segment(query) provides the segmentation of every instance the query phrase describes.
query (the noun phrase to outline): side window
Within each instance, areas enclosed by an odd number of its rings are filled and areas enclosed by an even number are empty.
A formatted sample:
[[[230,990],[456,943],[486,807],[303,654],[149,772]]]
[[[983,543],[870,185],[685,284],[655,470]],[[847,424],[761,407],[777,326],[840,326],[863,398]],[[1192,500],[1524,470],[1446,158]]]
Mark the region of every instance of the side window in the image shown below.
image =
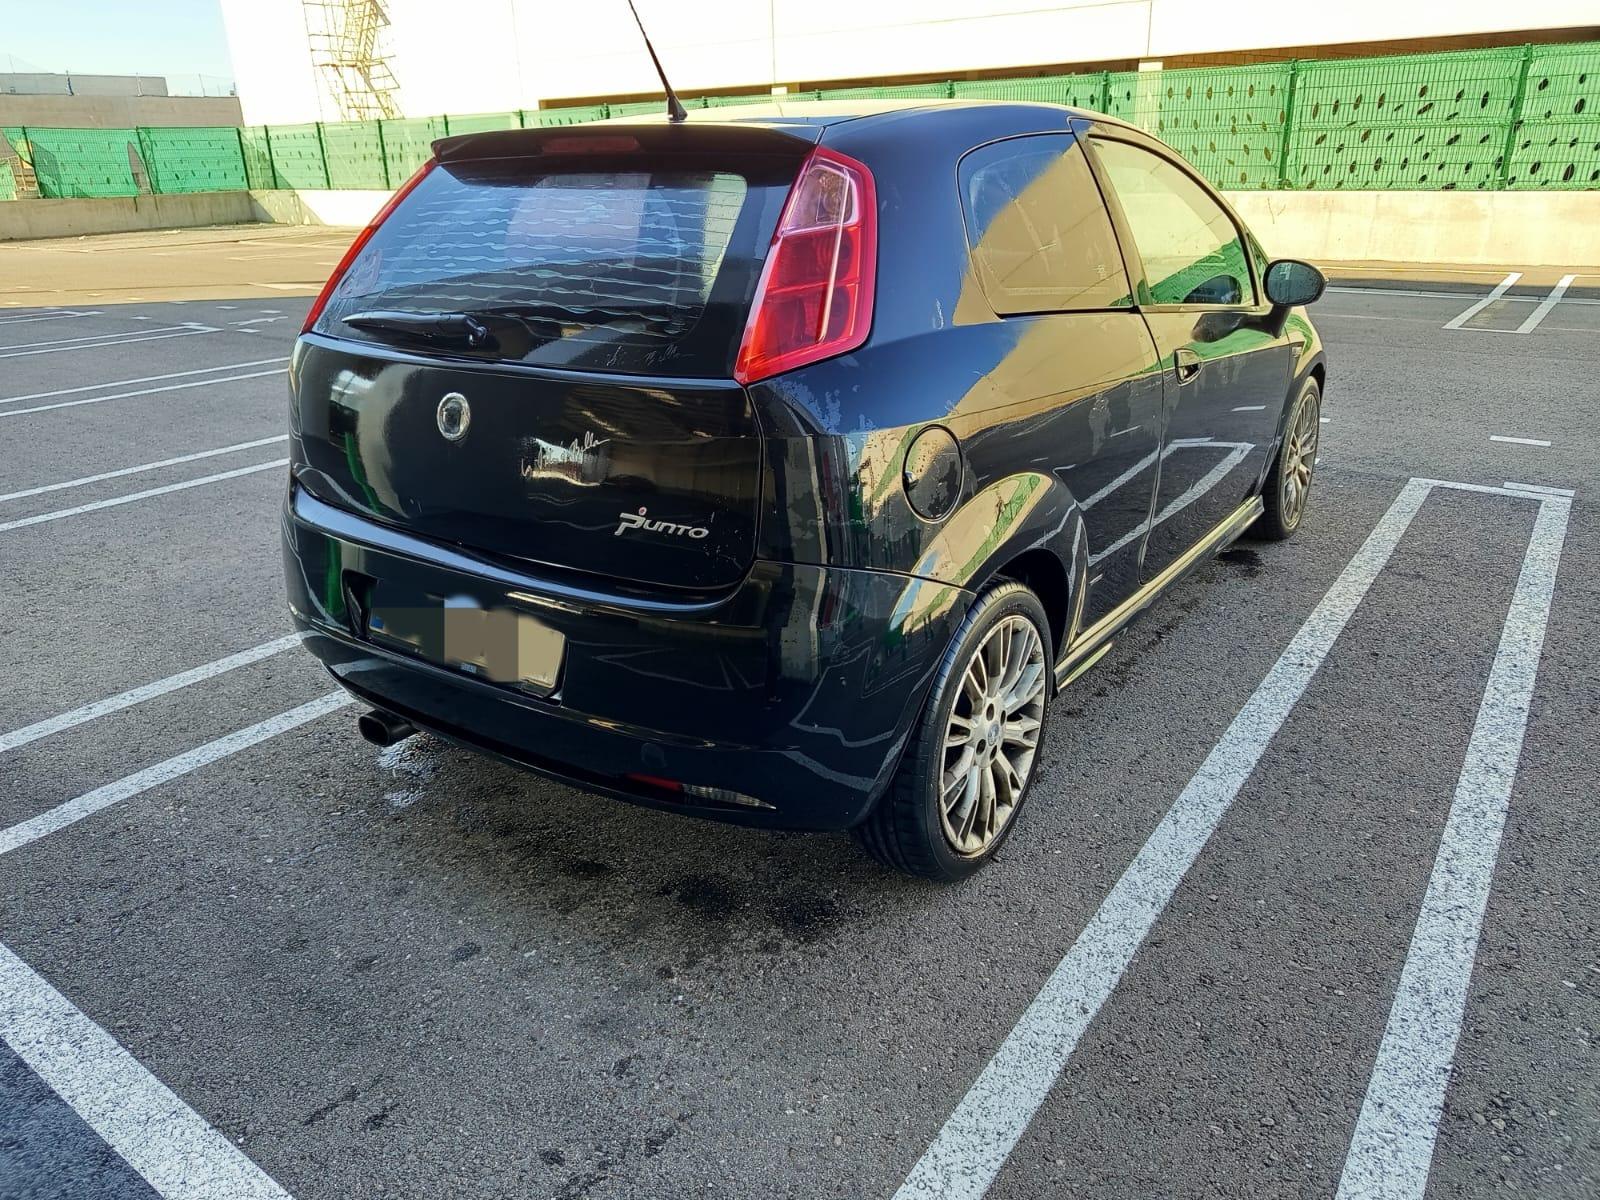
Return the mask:
[[[973,268],[994,311],[1000,315],[1131,307],[1132,297],[1114,231],[1081,146],[1069,135],[1036,135],[1002,140],[970,152],[960,161],[959,182]]]
[[[1145,267],[1153,304],[1253,305],[1255,298],[1244,247],[1234,224],[1212,197],[1185,172],[1156,154],[1124,142],[1096,139],[1094,145],[1124,212]]]

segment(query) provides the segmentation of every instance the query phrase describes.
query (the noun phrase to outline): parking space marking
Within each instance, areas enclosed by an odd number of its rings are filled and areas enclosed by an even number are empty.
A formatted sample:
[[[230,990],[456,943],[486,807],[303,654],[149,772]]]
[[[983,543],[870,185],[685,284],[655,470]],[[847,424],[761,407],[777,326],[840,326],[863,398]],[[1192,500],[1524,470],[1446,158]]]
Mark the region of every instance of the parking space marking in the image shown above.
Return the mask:
[[[69,518],[231,479],[287,466],[290,460],[285,458],[148,489],[134,493],[87,503],[61,510],[56,510],[0,523],[0,533]]]
[[[111,381],[1,398],[0,405],[32,400],[53,398],[66,395],[185,377],[287,362],[288,356],[279,356],[271,358],[193,369],[143,377]]]
[[[5,326],[78,317],[82,317],[102,315],[102,310],[82,310],[60,309],[24,316],[9,316],[0,318],[0,326]]]
[[[1325,289],[1329,293],[1337,293],[1414,298],[1438,298],[1458,300],[1468,293],[1448,291],[1410,290],[1380,287],[1364,287],[1344,285],[1330,285]],[[1566,299],[1564,303],[1577,306],[1600,306],[1600,299],[1583,297]],[[1536,303],[1538,298],[1527,296],[1502,296],[1506,303]]]
[[[268,719],[226,735],[83,794],[0,832],[0,857],[139,794],[270,739],[355,702],[344,691],[335,691]]]
[[[1490,435],[1489,440],[1501,443],[1523,445],[1546,448],[1553,444],[1548,440],[1529,438],[1517,436],[1495,435]]]
[[[207,379],[140,390],[89,397],[26,408],[0,411],[0,419],[20,416],[66,408],[195,388],[284,374],[285,368],[281,368]],[[0,399],[0,404],[9,402]]]
[[[286,441],[288,434],[273,436],[128,467],[70,480],[40,486],[0,495],[0,503],[50,492],[85,486],[111,479],[238,452]]]
[[[1516,330],[1520,334],[1531,333],[1558,303],[1576,278],[1573,273],[1561,277],[1556,285]]]
[[[1573,497],[1577,494],[1574,489],[1563,488],[1509,481],[1505,481],[1502,486],[1506,489],[1531,493],[1538,495],[1546,495],[1564,497]]]
[[[75,337],[50,339],[28,343],[8,344],[0,348],[14,350],[53,346],[141,337],[148,333],[191,329],[197,327],[192,323],[182,323],[174,325],[162,326],[150,331],[113,331]]]
[[[1521,272],[1511,272],[1486,295],[1441,327],[1446,330],[1459,329],[1467,321],[1498,299],[1521,278]]]
[[[182,337],[214,334],[222,331],[213,326],[181,326],[159,327],[149,331],[142,330],[126,335],[99,335],[102,340],[92,342],[87,339],[62,339],[59,343],[43,342],[23,345],[39,348],[8,348],[0,355],[0,359],[118,347],[124,345]]]
[[[187,687],[235,669],[261,661],[298,645],[303,635],[295,633],[223,657],[0,735],[0,755],[35,741],[76,727],[143,702]]]
[[[1337,1200],[1421,1200],[1427,1186],[1436,1139],[1512,789],[1518,769],[1571,506],[1569,499],[1544,496],[1465,755],[1464,764],[1337,1192]]]
[[[1378,524],[1293,638],[1120,878],[898,1190],[894,1200],[977,1200],[984,1196],[1073,1053],[1080,1038],[1115,987],[1147,935],[1388,560],[1434,485],[1434,480],[1409,480]]]
[[[84,1014],[6,946],[0,944],[0,1035],[16,1054],[165,1200],[289,1200],[289,1194],[138,1062],[130,1052]]]

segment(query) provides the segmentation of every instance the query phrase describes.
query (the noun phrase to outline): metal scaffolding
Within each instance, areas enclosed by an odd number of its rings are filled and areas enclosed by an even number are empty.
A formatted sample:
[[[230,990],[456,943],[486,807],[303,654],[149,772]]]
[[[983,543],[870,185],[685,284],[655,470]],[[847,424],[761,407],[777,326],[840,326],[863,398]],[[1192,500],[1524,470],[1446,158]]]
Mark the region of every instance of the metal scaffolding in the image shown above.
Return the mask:
[[[344,120],[388,119],[399,116],[398,83],[390,67],[388,55],[380,49],[380,34],[390,23],[382,0],[302,0],[308,38],[313,62]]]

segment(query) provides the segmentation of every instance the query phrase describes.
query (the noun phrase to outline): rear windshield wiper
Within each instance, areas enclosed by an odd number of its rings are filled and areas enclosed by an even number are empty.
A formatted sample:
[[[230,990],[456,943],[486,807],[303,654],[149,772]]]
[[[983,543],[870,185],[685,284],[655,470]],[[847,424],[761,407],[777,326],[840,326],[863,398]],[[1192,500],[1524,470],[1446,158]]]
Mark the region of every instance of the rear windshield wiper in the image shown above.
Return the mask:
[[[350,314],[342,318],[342,324],[370,332],[399,334],[426,341],[440,341],[466,345],[471,348],[490,347],[494,341],[488,326],[474,314],[462,312],[446,312],[424,313],[383,310],[374,310]]]

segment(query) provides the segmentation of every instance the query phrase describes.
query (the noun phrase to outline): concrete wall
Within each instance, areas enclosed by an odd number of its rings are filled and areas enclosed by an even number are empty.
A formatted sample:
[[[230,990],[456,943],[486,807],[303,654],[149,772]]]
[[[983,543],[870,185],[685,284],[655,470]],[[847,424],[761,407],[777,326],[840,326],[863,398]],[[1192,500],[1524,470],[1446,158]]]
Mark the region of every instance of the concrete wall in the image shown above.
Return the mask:
[[[1600,269],[1600,192],[1410,192],[1386,191],[1273,192],[1254,191],[1224,193],[1272,255],[1330,262],[1429,263],[1441,265],[1531,267],[1541,266]],[[251,194],[265,219],[298,224],[363,226],[389,196],[383,191],[307,191],[258,191]]]
[[[162,195],[96,199],[35,199],[0,202],[0,241],[81,236],[94,234],[246,223],[263,219],[247,191]]]
[[[238,97],[140,96],[69,96],[0,94],[0,126],[44,126],[75,128],[128,128],[139,126],[237,126],[244,123]]]
[[[1279,0],[1233,0],[1221,6],[1194,0],[716,0],[636,0],[673,83],[682,93],[922,74],[943,75],[1066,64],[1086,65],[1301,46],[1332,47],[1413,39],[1467,38],[1515,32],[1541,41],[1540,33],[1600,27],[1597,0],[1456,0],[1408,5],[1388,0],[1351,0],[1288,8]],[[595,4],[555,4],[544,0],[386,0],[391,25],[384,34],[404,116],[501,111],[555,99],[652,93],[660,87],[625,4],[618,0]],[[301,0],[220,0],[244,114],[250,124],[340,119],[340,112],[313,64]]]
[[[1316,262],[1430,263],[1441,265],[1535,267],[1600,270],[1600,192],[1241,192],[1227,195],[1273,257],[1303,257]],[[0,203],[0,240],[251,222],[359,227],[372,218],[389,194],[382,191],[275,190],[88,200],[26,200]]]
[[[1545,192],[1531,191],[1444,192],[1367,191],[1290,192],[1227,192],[1228,198],[1271,255],[1335,262],[1419,263],[1600,269],[1600,191]]]
[[[358,227],[365,226],[388,199],[391,193],[381,190],[252,190],[249,194],[258,215],[256,219],[283,224]]]

